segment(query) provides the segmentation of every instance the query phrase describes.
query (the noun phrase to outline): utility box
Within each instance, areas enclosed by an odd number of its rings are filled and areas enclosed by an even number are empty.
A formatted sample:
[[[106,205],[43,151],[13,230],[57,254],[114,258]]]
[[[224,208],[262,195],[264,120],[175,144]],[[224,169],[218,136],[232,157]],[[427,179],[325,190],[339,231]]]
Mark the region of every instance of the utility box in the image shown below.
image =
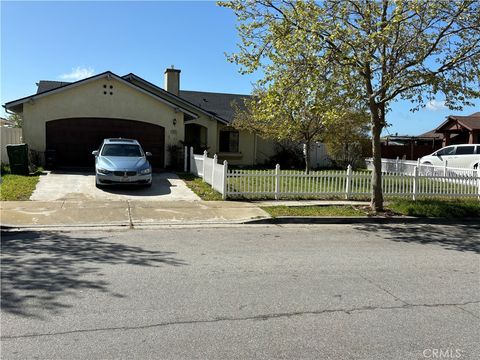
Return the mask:
[[[18,144],[12,145],[8,144],[6,148],[9,160],[10,168],[12,174],[21,175],[29,175],[29,168],[30,162],[28,144]]]

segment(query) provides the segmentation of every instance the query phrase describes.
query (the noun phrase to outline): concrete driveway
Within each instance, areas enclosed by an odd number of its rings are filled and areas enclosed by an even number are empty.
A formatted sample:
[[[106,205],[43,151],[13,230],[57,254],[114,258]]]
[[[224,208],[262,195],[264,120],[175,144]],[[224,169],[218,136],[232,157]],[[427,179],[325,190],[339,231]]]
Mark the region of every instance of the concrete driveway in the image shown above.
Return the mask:
[[[98,189],[95,186],[95,174],[84,172],[80,173],[66,172],[47,172],[46,175],[40,176],[40,180],[30,199],[37,201],[72,200],[127,200],[158,201],[197,201],[201,199],[189,189],[186,185],[176,174],[166,172],[153,174],[153,185],[149,188],[121,186],[123,187],[109,187]]]

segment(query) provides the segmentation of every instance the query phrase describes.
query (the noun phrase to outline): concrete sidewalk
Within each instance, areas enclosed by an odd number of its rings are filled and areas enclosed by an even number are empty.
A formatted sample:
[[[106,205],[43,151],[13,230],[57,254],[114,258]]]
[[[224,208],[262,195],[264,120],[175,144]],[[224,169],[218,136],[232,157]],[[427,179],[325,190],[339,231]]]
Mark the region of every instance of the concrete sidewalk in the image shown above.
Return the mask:
[[[1,202],[1,226],[23,227],[88,226],[131,226],[177,224],[206,224],[239,223],[256,219],[262,219],[271,217],[267,213],[254,204],[242,202],[222,201],[137,201],[133,200],[115,201],[52,201],[48,202],[38,201],[7,201]]]

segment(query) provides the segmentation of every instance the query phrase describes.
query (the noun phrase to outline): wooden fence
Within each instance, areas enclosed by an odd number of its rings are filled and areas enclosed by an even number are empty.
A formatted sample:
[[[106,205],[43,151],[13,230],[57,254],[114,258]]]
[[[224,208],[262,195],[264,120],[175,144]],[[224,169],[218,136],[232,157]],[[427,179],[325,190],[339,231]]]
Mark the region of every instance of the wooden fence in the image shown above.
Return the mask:
[[[224,199],[231,198],[269,198],[276,199],[293,197],[300,198],[343,197],[347,199],[371,196],[371,171],[353,171],[350,165],[345,171],[313,171],[307,174],[303,171],[281,170],[278,164],[274,170],[249,170],[233,169],[229,170],[227,160],[221,164],[217,164],[217,157],[209,158],[205,152],[202,156],[191,153],[191,173],[201,177],[216,190],[221,193]],[[419,167],[414,167],[413,173],[393,172],[384,172],[382,179],[383,194],[387,197],[400,197],[414,199],[436,197],[473,198],[480,198],[480,170],[466,174],[447,173],[441,174],[419,172]]]
[[[6,149],[6,145],[11,144],[18,144],[22,143],[22,128],[16,128],[0,127],[1,147],[0,162],[3,164],[8,164],[9,162],[8,155]]]

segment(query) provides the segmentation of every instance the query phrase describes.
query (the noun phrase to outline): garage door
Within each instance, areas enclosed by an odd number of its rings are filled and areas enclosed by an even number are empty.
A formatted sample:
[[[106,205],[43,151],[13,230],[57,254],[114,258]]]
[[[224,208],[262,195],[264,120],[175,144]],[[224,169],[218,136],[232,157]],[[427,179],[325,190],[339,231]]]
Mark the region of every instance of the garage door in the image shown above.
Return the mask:
[[[138,140],[145,151],[150,151],[153,155],[149,160],[154,168],[164,168],[164,149],[165,133],[163,127],[144,122],[119,119],[93,118],[76,118],[74,119],[64,119],[51,121],[46,123],[46,149],[56,150],[57,156],[57,163],[59,166],[76,167],[93,167],[94,163],[94,158],[91,154],[93,150],[97,150],[103,139],[120,137]]]

